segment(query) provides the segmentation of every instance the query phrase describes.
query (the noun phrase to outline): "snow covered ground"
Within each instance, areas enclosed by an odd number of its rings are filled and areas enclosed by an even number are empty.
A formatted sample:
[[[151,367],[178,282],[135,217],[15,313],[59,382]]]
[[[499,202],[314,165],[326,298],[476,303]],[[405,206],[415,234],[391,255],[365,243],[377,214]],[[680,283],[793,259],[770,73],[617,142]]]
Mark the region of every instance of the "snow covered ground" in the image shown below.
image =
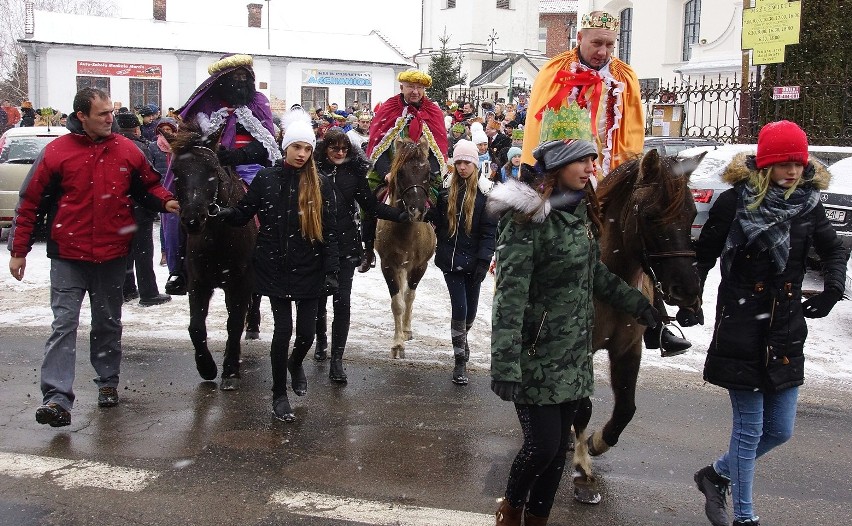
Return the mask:
[[[347,355],[351,359],[389,360],[393,328],[388,293],[380,270],[376,268],[364,274],[356,273],[352,297],[352,319]],[[449,373],[452,361],[449,332],[449,299],[441,272],[431,265],[418,289],[412,325],[414,340],[407,343],[405,361],[421,365],[446,367]],[[37,244],[27,259],[26,273],[23,282],[14,281],[8,270],[8,251],[4,250],[0,275],[0,327],[37,328],[48,329],[53,319],[49,304],[49,264],[43,244]],[[852,361],[849,354],[849,343],[852,338],[852,301],[846,300],[839,303],[827,318],[808,321],[810,333],[806,345],[806,381],[826,384],[852,391]],[[185,296],[175,296],[172,302],[159,306],[142,308],[136,302],[126,303],[123,311],[124,337],[126,341],[162,341],[164,346],[176,341],[188,343],[188,304]],[[704,357],[712,335],[716,289],[720,278],[715,268],[708,278],[705,294],[705,325],[683,330],[694,345],[684,356],[662,359],[657,351],[645,351],[642,376],[646,378],[655,374],[653,370],[683,375],[700,383]],[[471,332],[471,367],[487,370],[489,362],[491,298],[494,285],[493,276],[488,276],[483,284],[477,321]],[[212,350],[220,352],[224,349],[226,316],[223,294],[218,290],[212,301],[208,324]],[[271,316],[268,301],[264,300],[262,310],[261,342],[250,345],[267,345],[271,337]],[[596,364],[599,374],[606,372],[606,353],[597,353]],[[86,299],[81,319],[81,330],[88,330],[90,315]],[[161,291],[168,274],[165,268],[156,266]],[[812,287],[821,290],[821,282]]]

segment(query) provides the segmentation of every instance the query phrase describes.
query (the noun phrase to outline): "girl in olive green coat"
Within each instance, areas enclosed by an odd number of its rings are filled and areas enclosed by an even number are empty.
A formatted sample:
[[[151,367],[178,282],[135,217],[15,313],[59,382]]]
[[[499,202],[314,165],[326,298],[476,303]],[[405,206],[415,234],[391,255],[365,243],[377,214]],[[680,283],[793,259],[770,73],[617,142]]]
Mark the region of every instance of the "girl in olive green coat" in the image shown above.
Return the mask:
[[[643,323],[653,325],[658,314],[641,293],[610,272],[601,262],[596,236],[600,226],[597,216],[597,202],[590,181],[595,171],[596,147],[587,141],[548,141],[533,152],[544,175],[534,189],[512,179],[495,188],[489,196],[489,210],[503,214],[498,229],[496,268],[496,293],[493,301],[491,374],[493,391],[504,400],[514,402],[524,436],[524,443],[511,468],[505,496],[497,513],[497,525],[520,525],[522,512],[527,525],[545,524],[562,475],[570,442],[572,423],[579,401],[593,393],[592,349],[591,345],[594,311],[593,298],[604,301],[636,316]]]

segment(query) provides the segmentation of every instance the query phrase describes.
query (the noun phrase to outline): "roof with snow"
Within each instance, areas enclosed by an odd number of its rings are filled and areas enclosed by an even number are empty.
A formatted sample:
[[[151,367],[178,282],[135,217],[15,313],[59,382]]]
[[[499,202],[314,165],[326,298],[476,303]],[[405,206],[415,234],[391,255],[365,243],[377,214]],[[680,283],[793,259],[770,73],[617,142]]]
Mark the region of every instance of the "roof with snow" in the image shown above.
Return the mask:
[[[539,0],[539,13],[576,13],[578,10],[578,0]]]
[[[155,21],[151,19],[113,18],[39,11],[35,11],[33,33],[20,41],[103,47],[163,50],[196,51],[202,53],[229,53],[236,52],[261,56],[383,64],[398,66],[411,66],[411,62],[389,43],[382,35],[375,31],[365,34],[349,34],[273,29],[223,25],[217,26],[171,21]]]

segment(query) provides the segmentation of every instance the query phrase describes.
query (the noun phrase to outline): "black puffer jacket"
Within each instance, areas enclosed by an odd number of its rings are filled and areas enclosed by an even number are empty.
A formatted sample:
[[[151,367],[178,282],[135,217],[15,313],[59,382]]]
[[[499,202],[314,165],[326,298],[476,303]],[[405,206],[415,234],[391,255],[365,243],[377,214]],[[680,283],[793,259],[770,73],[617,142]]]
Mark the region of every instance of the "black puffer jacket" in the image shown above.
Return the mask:
[[[299,173],[295,168],[278,163],[273,167],[260,170],[253,180],[245,197],[231,210],[235,212],[225,217],[229,224],[244,225],[257,214],[260,225],[254,255],[254,266],[256,274],[256,292],[266,296],[295,299],[316,298],[322,296],[325,275],[337,272],[339,267],[333,191],[330,182],[321,175],[323,201],[322,220],[323,242],[311,243],[303,237],[300,228],[298,208],[299,186]]]
[[[436,266],[444,272],[473,273],[481,260],[489,265],[495,250],[496,219],[485,213],[486,195],[477,187],[471,231],[469,235],[465,227],[466,223],[461,213],[465,191],[460,191],[457,197],[457,227],[455,235],[449,237],[449,226],[448,209],[449,189],[443,189],[440,193],[435,213],[428,216],[436,224],[437,245],[435,259]],[[455,184],[451,178],[449,184]]]
[[[342,165],[335,165],[326,158],[319,159],[318,169],[332,184],[335,196],[337,233],[339,248],[339,257],[343,259],[347,258],[354,262],[360,261],[363,252],[363,248],[358,227],[355,221],[356,203],[369,214],[385,220],[398,221],[401,210],[379,202],[369,188],[367,178],[369,163],[360,158],[355,149],[350,149],[350,154]],[[325,152],[324,144],[319,142],[316,152]]]
[[[824,208],[819,204],[811,212],[793,220],[790,232],[790,251],[786,269],[780,274],[776,274],[768,253],[751,247],[740,249],[734,257],[729,274],[723,275],[718,293],[716,309],[716,324],[704,368],[704,380],[728,389],[772,391],[800,385],[804,382],[804,343],[808,332],[803,313],[801,292],[807,254],[813,245],[824,266],[825,289],[840,298],[844,290],[846,262],[848,255],[826,217]],[[738,196],[736,187],[722,193],[713,206],[696,245],[698,269],[703,279],[720,257],[736,213]],[[727,182],[737,185],[744,184],[748,175],[743,156],[734,160],[724,177]],[[809,169],[811,181],[807,183],[818,189],[827,188],[829,176],[824,168]]]

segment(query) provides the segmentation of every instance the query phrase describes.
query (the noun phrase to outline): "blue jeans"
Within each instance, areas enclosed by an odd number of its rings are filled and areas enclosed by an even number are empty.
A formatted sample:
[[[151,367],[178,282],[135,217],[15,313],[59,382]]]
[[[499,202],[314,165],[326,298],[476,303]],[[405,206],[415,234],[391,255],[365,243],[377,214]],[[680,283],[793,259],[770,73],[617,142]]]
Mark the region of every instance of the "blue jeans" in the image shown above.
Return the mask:
[[[765,392],[738,390],[729,390],[733,413],[733,423],[729,450],[714,463],[715,472],[731,480],[731,493],[735,519],[739,521],[755,519],[752,496],[756,459],[792,438],[794,427],[798,393],[798,387],[793,387],[776,392]]]

